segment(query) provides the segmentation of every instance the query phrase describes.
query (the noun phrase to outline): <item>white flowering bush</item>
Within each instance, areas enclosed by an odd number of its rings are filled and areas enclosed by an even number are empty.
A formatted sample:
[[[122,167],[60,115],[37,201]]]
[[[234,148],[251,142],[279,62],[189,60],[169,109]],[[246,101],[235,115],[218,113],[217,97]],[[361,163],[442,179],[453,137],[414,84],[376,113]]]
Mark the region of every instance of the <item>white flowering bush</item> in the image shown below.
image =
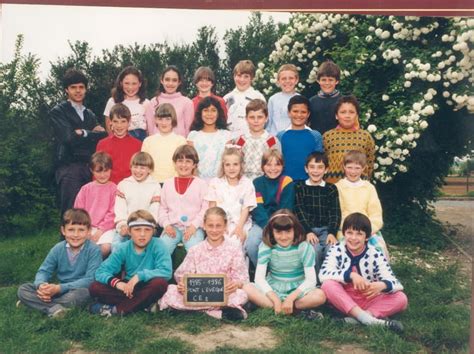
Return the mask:
[[[316,80],[319,65],[328,57],[340,66],[342,73],[339,89],[345,94],[352,93],[360,100],[362,111],[360,119],[362,126],[372,134],[375,140],[377,153],[374,176],[376,181],[384,183],[392,181],[395,176],[409,171],[411,167],[409,158],[413,153],[423,133],[438,116],[438,112],[449,113],[453,118],[474,113],[473,74],[474,50],[474,19],[456,18],[421,18],[412,16],[396,17],[329,14],[293,14],[285,32],[275,44],[275,48],[269,57],[259,63],[256,78],[257,85],[268,97],[279,90],[276,86],[276,72],[279,66],[285,63],[294,63],[300,72],[299,91],[311,98],[319,89]]]

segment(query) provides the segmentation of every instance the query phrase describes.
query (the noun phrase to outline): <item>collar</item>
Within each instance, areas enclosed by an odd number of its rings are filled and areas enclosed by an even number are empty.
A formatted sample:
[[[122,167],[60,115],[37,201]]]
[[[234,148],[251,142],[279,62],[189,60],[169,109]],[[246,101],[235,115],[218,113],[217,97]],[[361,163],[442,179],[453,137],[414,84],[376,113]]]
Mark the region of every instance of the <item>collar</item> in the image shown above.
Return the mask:
[[[355,125],[351,128],[349,129],[343,128],[338,124],[336,127],[337,130],[345,131],[347,132],[351,132],[358,131],[360,128],[358,121],[357,121]]]
[[[296,130],[294,129],[293,129],[291,123],[290,124],[284,131],[293,130]],[[306,124],[303,130],[313,130],[308,126]]]
[[[259,136],[258,137],[252,136],[250,132],[247,134],[245,136],[246,139],[265,139],[265,140],[271,135],[265,130],[263,130],[263,133]]]
[[[363,185],[364,184],[364,180],[361,179],[361,177],[358,181],[354,182],[349,181],[345,176],[344,179],[343,179],[348,186],[353,187],[358,187]]]
[[[72,253],[72,250],[70,245],[66,240],[66,248],[70,249]],[[84,243],[79,249],[78,253],[83,250],[83,249],[85,246],[85,241]]]
[[[212,246],[208,241],[206,237],[205,242],[205,246],[206,250],[210,251],[217,250],[221,249],[226,244],[226,240],[224,237],[224,241],[221,244],[217,246]]]
[[[361,258],[363,258],[367,252],[368,248],[367,243],[366,243],[365,247],[362,252],[356,255],[355,255],[350,251],[348,249],[344,242],[344,246],[346,253],[350,258],[352,262],[351,263],[359,262]]]
[[[323,180],[318,184],[317,185],[313,184],[312,183],[310,179],[308,178],[305,182],[306,185],[309,186],[317,186],[324,187],[326,186],[326,182]]]
[[[335,97],[335,96],[339,95],[339,92],[336,88],[333,92],[329,93],[324,93],[321,89],[318,93],[319,98],[320,97],[327,98]]]
[[[158,95],[162,97],[162,98],[173,99],[177,98],[182,96],[181,92],[177,92],[170,94],[163,92]]]
[[[68,100],[73,108],[79,111],[85,111],[86,109],[86,108],[83,104],[79,104],[70,100]]]

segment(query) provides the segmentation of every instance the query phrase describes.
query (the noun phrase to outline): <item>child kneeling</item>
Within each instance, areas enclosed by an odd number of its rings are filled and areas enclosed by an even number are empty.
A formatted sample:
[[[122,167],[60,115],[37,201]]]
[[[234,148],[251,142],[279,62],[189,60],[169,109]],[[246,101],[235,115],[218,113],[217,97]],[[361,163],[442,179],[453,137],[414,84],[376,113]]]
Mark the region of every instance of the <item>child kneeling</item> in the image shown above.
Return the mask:
[[[127,221],[131,239],[119,245],[109,257],[99,268],[96,273],[96,281],[90,285],[91,296],[96,298],[100,301],[90,306],[90,312],[107,317],[118,314],[124,315],[148,308],[152,305],[165,293],[168,286],[167,281],[172,277],[172,266],[171,257],[161,239],[152,237],[155,231],[156,223],[153,217],[148,211],[138,210],[130,215]],[[124,274],[122,278],[115,277],[124,268]]]
[[[402,331],[404,326],[398,321],[380,319],[405,310],[407,306],[407,297],[402,291],[403,287],[395,276],[383,253],[368,243],[368,239],[371,234],[371,224],[369,219],[361,213],[353,213],[344,220],[343,227],[344,241],[335,245],[330,249],[319,274],[323,289],[329,302],[338,310],[352,317],[346,319],[346,322],[355,322],[352,318],[366,325],[378,325],[385,326],[395,331]]]
[[[18,299],[17,306],[21,304],[40,311],[51,317],[63,316],[67,308],[84,304],[90,300],[88,287],[94,279],[94,274],[101,263],[102,259],[100,248],[89,239],[91,228],[91,220],[87,212],[82,209],[69,209],[64,213],[62,221],[61,232],[66,239],[58,243],[51,249],[37,272],[34,282],[21,285],[18,291]],[[59,283],[50,283],[54,272]]]
[[[301,310],[306,310],[320,306],[325,302],[326,298],[322,290],[316,288],[315,255],[313,247],[306,241],[303,228],[293,213],[287,209],[280,209],[273,214],[264,230],[263,241],[259,248],[257,266],[255,276],[255,285],[249,284],[243,288],[248,294],[250,301],[259,306],[273,308],[276,314],[283,313],[288,315]],[[323,316],[313,311],[304,311],[303,316],[309,319],[315,319]],[[268,266],[270,273],[266,276]]]
[[[184,260],[175,272],[176,285],[170,285],[167,292],[160,301],[160,310],[170,308],[181,310],[203,310],[209,315],[218,319],[239,320],[246,318],[247,314],[242,306],[248,301],[247,294],[241,288],[249,281],[248,272],[241,247],[230,240],[224,237],[227,227],[227,215],[221,207],[212,207],[207,210],[204,216],[204,229],[206,236],[204,241],[190,248]],[[227,284],[224,291],[228,294],[228,302],[226,307],[189,307],[184,304],[184,287],[183,278],[185,274],[202,274],[217,274],[222,273],[227,275]]]

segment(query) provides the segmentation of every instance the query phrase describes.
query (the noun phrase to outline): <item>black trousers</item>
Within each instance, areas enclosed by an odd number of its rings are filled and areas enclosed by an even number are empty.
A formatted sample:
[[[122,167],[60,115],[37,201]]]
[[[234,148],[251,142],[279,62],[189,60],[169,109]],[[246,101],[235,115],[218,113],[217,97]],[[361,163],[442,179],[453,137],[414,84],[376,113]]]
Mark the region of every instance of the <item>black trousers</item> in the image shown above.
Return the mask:
[[[76,162],[67,165],[61,166],[56,170],[55,177],[58,188],[59,205],[61,214],[61,218],[65,211],[73,207],[75,199],[82,186],[91,181],[91,173],[87,163]]]

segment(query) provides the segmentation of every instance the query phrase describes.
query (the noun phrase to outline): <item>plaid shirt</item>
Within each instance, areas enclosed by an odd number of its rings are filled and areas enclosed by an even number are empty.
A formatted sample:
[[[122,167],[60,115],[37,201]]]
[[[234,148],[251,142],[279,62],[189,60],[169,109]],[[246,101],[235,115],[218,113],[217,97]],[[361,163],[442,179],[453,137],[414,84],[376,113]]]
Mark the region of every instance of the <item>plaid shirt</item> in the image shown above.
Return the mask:
[[[295,212],[307,233],[311,232],[311,229],[317,227],[328,227],[328,233],[336,236],[341,220],[341,211],[339,203],[338,191],[335,185],[327,183],[323,186],[314,186],[306,185],[306,181],[299,181],[295,186]]]

